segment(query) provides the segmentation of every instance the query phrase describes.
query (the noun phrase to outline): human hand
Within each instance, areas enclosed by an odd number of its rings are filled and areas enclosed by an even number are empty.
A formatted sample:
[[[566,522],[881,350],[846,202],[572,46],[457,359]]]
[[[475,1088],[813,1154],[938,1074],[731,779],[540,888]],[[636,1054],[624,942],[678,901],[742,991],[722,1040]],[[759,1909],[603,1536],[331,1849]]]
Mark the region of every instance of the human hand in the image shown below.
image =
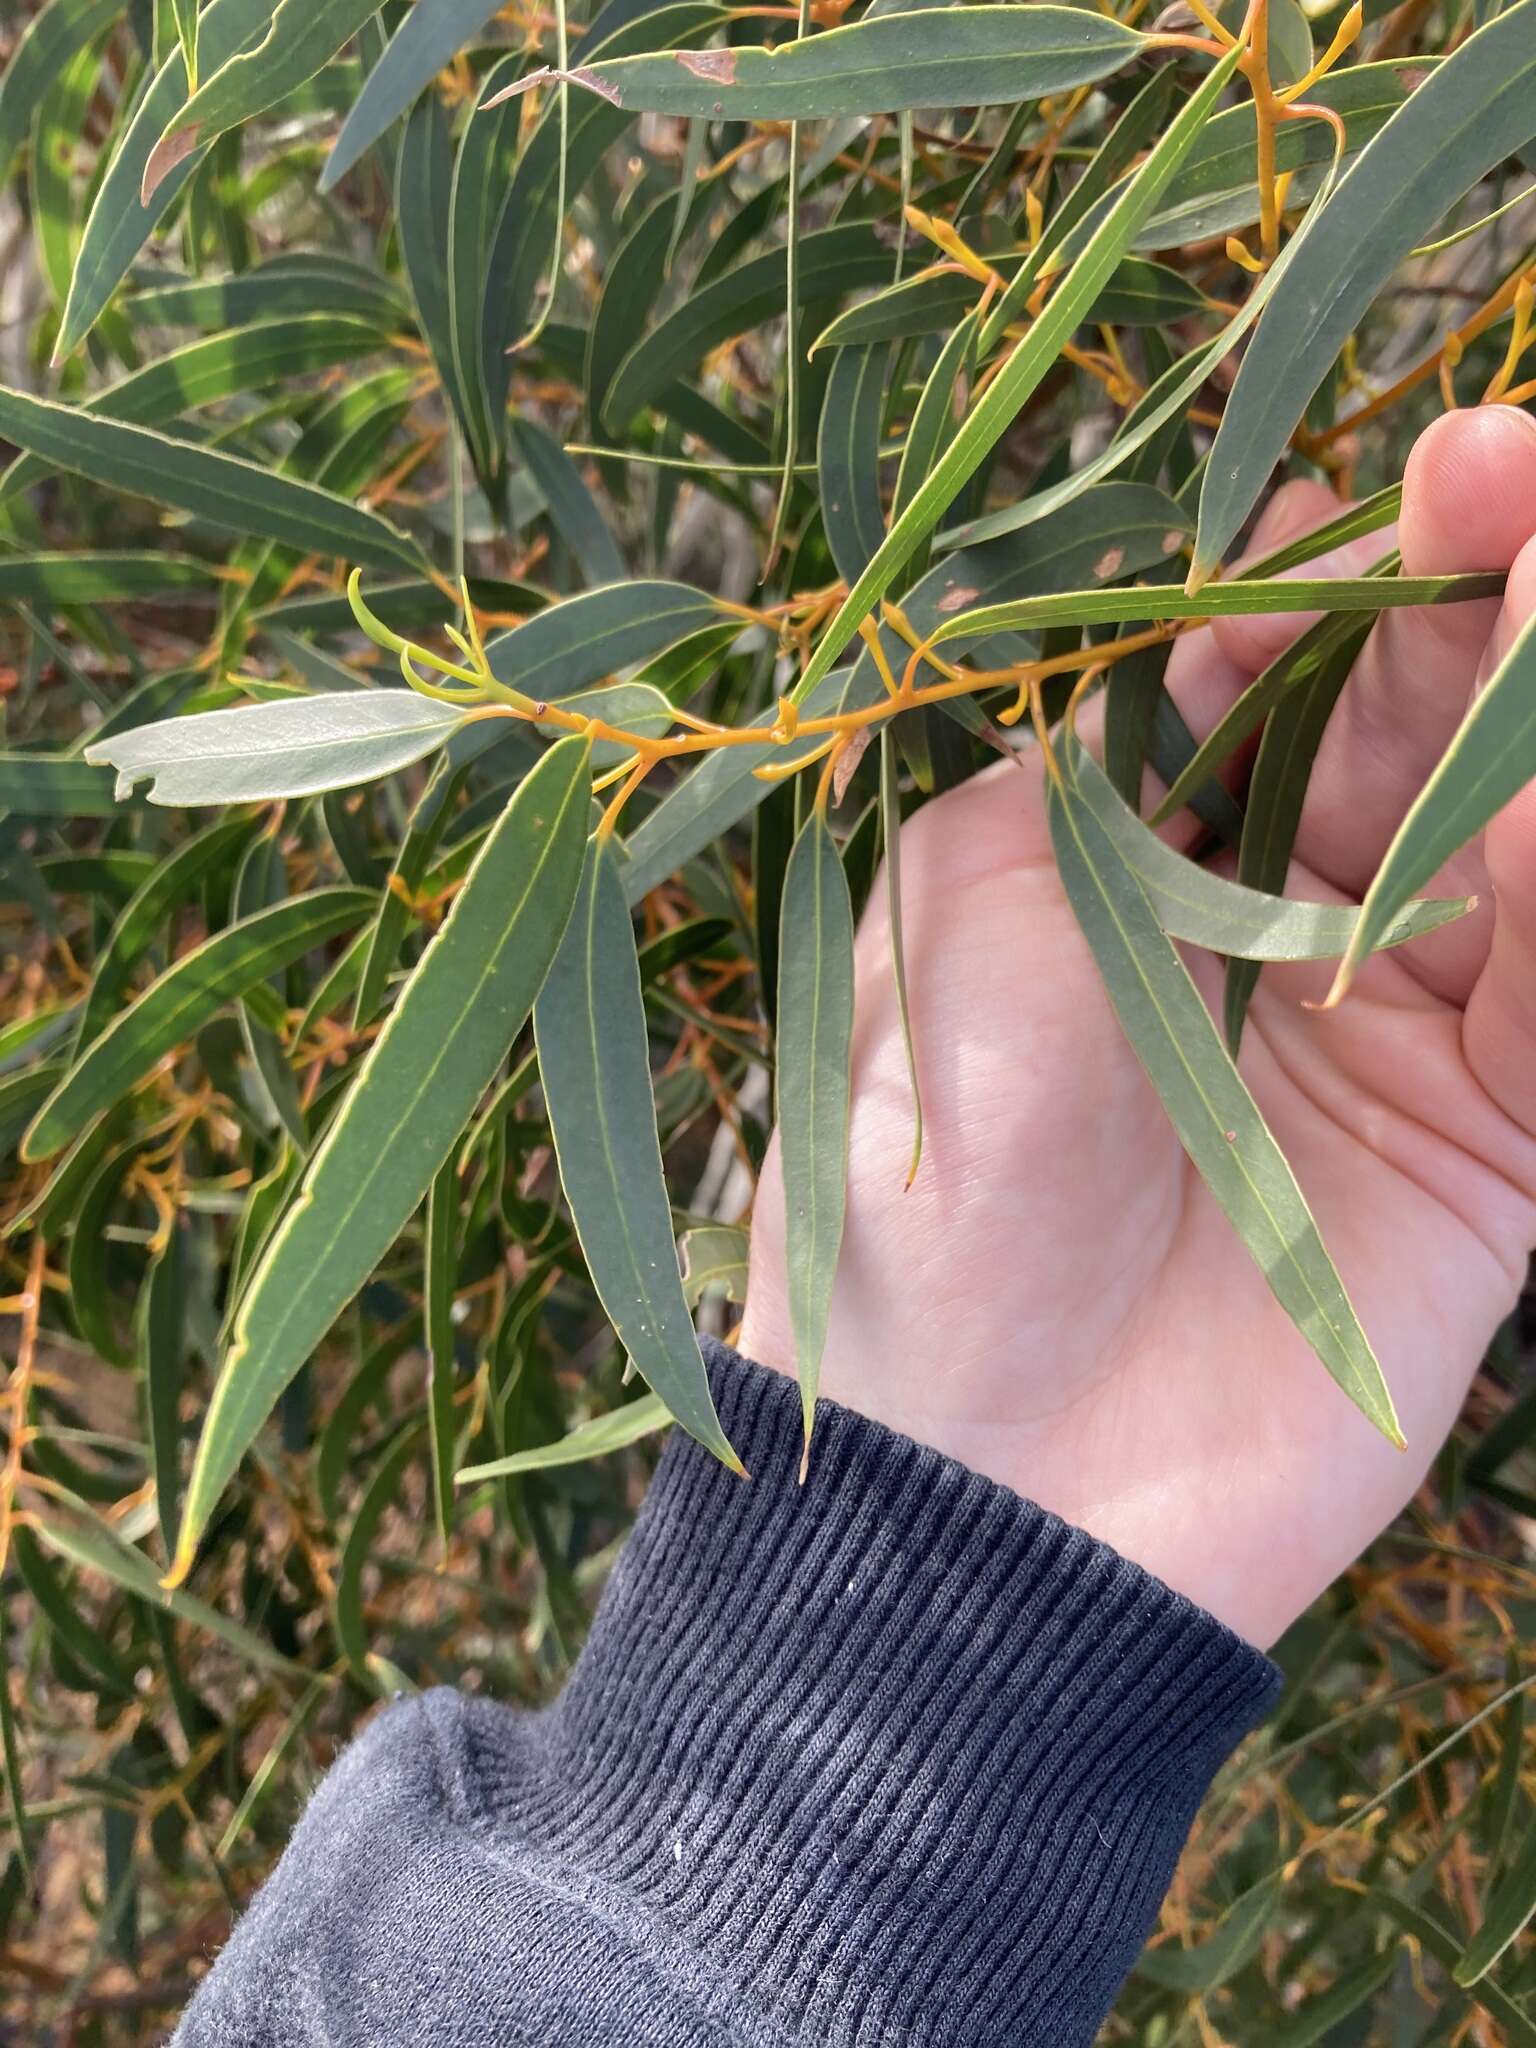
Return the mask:
[[[1273,1641],[1409,1499],[1452,1424],[1491,1334],[1516,1297],[1536,1235],[1536,783],[1424,892],[1480,897],[1471,916],[1367,963],[1337,1011],[1304,1009],[1328,990],[1332,963],[1265,968],[1249,1015],[1240,1065],[1299,1180],[1386,1373],[1409,1446],[1400,1454],[1354,1409],[1298,1334],[1187,1159],[1116,1020],[1056,875],[1038,764],[1000,765],[925,807],[903,832],[904,940],[927,1135],[920,1175],[905,1189],[912,1111],[880,889],[858,935],[848,1215],[821,1381],[825,1394],[959,1459],[1098,1535],[1262,1645]],[[1489,671],[1536,608],[1536,420],[1498,406],[1439,419],[1410,455],[1397,537],[1406,574],[1509,570],[1505,599],[1382,617],[1341,696],[1315,764],[1286,893],[1315,900],[1359,901],[1396,827]],[[1293,617],[1231,618],[1179,641],[1168,685],[1198,737],[1305,623]],[[756,1205],[743,1349],[764,1364],[792,1372],[777,1142]],[[1266,553],[1339,510],[1322,486],[1296,482],[1276,493],[1253,541]],[[1393,544],[1381,533],[1310,566],[1306,574],[1358,574]],[[1194,954],[1191,970],[1219,1011],[1220,962]]]

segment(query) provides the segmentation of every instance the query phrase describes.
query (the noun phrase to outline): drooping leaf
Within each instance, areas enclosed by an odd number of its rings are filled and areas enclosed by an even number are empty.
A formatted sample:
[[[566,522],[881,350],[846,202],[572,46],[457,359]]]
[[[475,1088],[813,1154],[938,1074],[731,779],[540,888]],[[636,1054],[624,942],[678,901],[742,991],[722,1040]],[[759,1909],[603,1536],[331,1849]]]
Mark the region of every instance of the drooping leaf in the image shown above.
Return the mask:
[[[86,761],[115,767],[123,794],[147,780],[149,801],[174,806],[238,803],[341,789],[394,772],[444,745],[465,723],[464,708],[427,699],[406,688],[300,697],[223,711],[201,713],[140,727],[87,747]]]
[[[331,191],[398,117],[406,113],[439,71],[480,32],[497,10],[498,0],[437,0],[435,5],[410,9],[354,101],[319,179],[319,190]]]
[[[182,956],[131,1006],[120,1011],[71,1067],[37,1115],[24,1140],[23,1156],[31,1161],[47,1158],[67,1144],[91,1119],[147,1076],[165,1055],[196,1032],[220,1008],[301,955],[363,920],[373,906],[369,892],[334,886],[259,912],[216,934]]]
[[[1174,946],[1159,928],[1147,896],[1070,780],[1049,793],[1051,830],[1064,887],[1102,973],[1110,1000],[1184,1147],[1281,1304],[1344,1391],[1385,1436],[1401,1443],[1401,1434],[1386,1383],[1293,1174],[1223,1044],[1208,1011]]]
[[[891,961],[913,1107],[913,1141],[907,1185],[914,1180],[921,1164],[924,1134],[922,1093],[908,991],[905,957],[901,876],[901,810],[894,735],[888,725],[881,733],[880,817]]]
[[[1387,850],[1365,898],[1354,942],[1342,961],[1329,1002],[1342,998],[1361,960],[1396,921],[1406,901],[1458,850],[1476,836],[1536,773],[1536,621],[1529,621],[1476,699],[1447,750],[1414,801]]]
[[[207,149],[199,150],[174,168],[147,205],[141,198],[141,182],[153,147],[187,102],[187,82],[183,55],[179,44],[168,53],[140,97],[117,148],[98,187],[86,222],[55,351],[60,358],[69,355],[96,323],[154,227],[192,176]],[[212,0],[199,17],[199,53],[205,70],[215,70],[260,33],[272,15],[270,0]]]
[[[161,426],[187,412],[244,391],[265,389],[278,379],[357,360],[380,346],[380,337],[366,323],[347,315],[305,313],[273,318],[199,339],[139,368],[81,403],[80,411],[142,425]],[[21,455],[0,476],[0,498],[7,497],[49,473],[49,464],[36,456]]]
[[[512,444],[544,498],[552,524],[576,558],[588,583],[598,585],[622,582],[627,574],[623,557],[575,463],[554,440],[530,420],[519,419],[512,422]]]
[[[86,476],[110,489],[141,495],[240,533],[257,534],[304,550],[366,564],[420,566],[419,551],[409,538],[381,516],[298,479],[279,475],[241,457],[179,441],[146,428],[0,387],[0,434],[56,467]]]
[[[1529,1830],[1511,1865],[1488,1900],[1478,1930],[1454,1970],[1456,1983],[1468,1989],[1480,1982],[1520,1936],[1536,1914],[1536,1829]]]
[[[523,1450],[478,1466],[463,1468],[454,1477],[460,1486],[578,1463],[621,1450],[671,1425],[674,1416],[660,1396],[648,1393],[610,1412],[581,1425],[553,1443]]]
[[[1082,799],[1141,886],[1164,933],[1234,958],[1289,961],[1341,957],[1357,933],[1361,915],[1354,907],[1294,901],[1231,881],[1175,851],[1124,803],[1092,756],[1078,746],[1071,750],[1072,770]],[[1471,908],[1469,898],[1410,903],[1378,943],[1395,947],[1451,921]]]
[[[562,195],[568,209],[595,176],[609,147],[620,139],[635,117],[599,95],[580,93],[551,95],[517,162],[515,173],[501,188],[499,211],[491,217],[490,233],[482,251],[485,290],[481,342],[484,381],[494,414],[505,407],[513,352],[539,318],[538,299],[547,277]],[[696,39],[719,21],[710,0],[680,0],[680,4],[632,6],[629,0],[601,8],[579,45],[578,56],[625,54],[637,47],[659,49]]]
[[[782,1158],[790,1313],[808,1452],[821,1365],[846,1214],[854,979],[854,922],[847,877],[824,816],[815,811],[795,842],[785,879],[781,910],[776,1045],[776,1103]]]
[[[1362,636],[1358,619],[1330,614],[1302,633],[1240,693],[1197,749],[1156,808],[1151,823],[1159,824],[1176,815],[1292,692],[1305,686],[1346,642],[1356,646]]]
[[[270,257],[236,274],[186,276],[164,272],[153,283],[142,285],[125,301],[124,312],[140,325],[186,325],[206,329],[235,327],[279,315],[323,314],[361,318],[374,326],[376,347],[387,341],[402,320],[405,309],[396,286],[375,267],[333,251],[291,251]]]
[[[1270,1879],[1252,1887],[1233,1903],[1212,1933],[1192,1948],[1154,1947],[1145,1950],[1137,1965],[1137,1976],[1184,1991],[1204,1993],[1217,1990],[1251,1959],[1281,1901],[1280,1886]]]
[[[168,1590],[161,1583],[153,1563],[140,1549],[125,1541],[105,1522],[76,1515],[51,1515],[37,1524],[38,1539],[53,1553],[81,1569],[104,1576],[153,1610],[166,1612],[221,1641],[247,1661],[285,1678],[306,1677],[302,1667],[283,1655],[253,1629],[235,1621],[211,1605],[182,1590]]]
[[[199,0],[172,0],[177,36],[182,51],[185,70],[190,88],[195,91],[198,80],[198,44]]]
[[[554,746],[507,805],[314,1155],[297,1198],[266,1249],[244,1295],[201,1438],[187,1494],[175,1572],[184,1577],[213,1507],[274,1404],[420,1203],[531,1006],[566,925],[579,877],[590,769],[587,745],[576,738]]]
[[[605,840],[590,841],[570,925],[533,1011],[539,1066],[565,1192],[596,1293],[637,1370],[687,1430],[736,1471],[742,1468],[721,1428],[683,1292],[657,1131],[644,1010],[631,920],[614,855]]]
[[[1470,36],[1393,114],[1327,198],[1260,320],[1224,410],[1202,489],[1194,573],[1207,573],[1219,562],[1261,493],[1307,403],[1358,322],[1409,251],[1428,236],[1449,207],[1530,136],[1532,95],[1536,92],[1536,0],[1517,1]]]
[[[207,72],[149,152],[143,171],[141,197],[147,204],[167,176],[199,146],[272,106],[306,81],[377,11],[367,0],[277,0],[260,41],[241,50]]]
[[[1306,2000],[1301,2006],[1266,2029],[1268,2048],[1316,2048],[1338,2038],[1338,2029],[1383,1989],[1399,1969],[1399,1956],[1391,1949],[1360,1968],[1349,1972],[1325,1992]]]
[[[840,575],[847,581],[853,581],[876,552],[885,532],[878,457],[890,348],[880,344],[837,351],[823,402],[817,451],[819,497],[828,540]]]

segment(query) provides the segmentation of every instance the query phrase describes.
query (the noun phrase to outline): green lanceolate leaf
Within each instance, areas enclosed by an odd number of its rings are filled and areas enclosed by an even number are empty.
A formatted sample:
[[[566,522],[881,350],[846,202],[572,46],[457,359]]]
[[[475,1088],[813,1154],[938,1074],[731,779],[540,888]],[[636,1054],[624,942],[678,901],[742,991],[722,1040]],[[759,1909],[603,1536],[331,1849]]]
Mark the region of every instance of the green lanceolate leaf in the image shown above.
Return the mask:
[[[292,699],[177,718],[125,731],[86,749],[86,762],[108,764],[117,770],[119,791],[125,794],[148,780],[148,799],[161,805],[182,806],[260,801],[345,788],[392,773],[440,747],[465,724],[465,709],[426,698],[408,689],[380,689]]]
[[[886,343],[838,350],[827,385],[818,438],[818,481],[823,521],[839,575],[851,583],[877,551],[885,530],[878,459],[880,434],[890,350]]]
[[[66,606],[98,603],[150,595],[177,589],[206,587],[210,579],[206,564],[173,554],[108,551],[88,553],[61,553],[43,551],[13,558],[0,558],[0,602]]]
[[[434,1509],[439,1539],[445,1554],[451,1538],[454,1513],[453,1478],[456,1351],[453,1315],[458,1259],[459,1209],[458,1157],[454,1152],[434,1177],[427,1196],[424,1238],[423,1279],[423,1318],[429,1370],[427,1409]]]
[[[185,70],[190,89],[196,91],[198,79],[198,46],[199,0],[172,0],[177,36],[182,52]]]
[[[599,60],[576,71],[574,79],[628,110],[727,119],[812,120],[1008,102],[1050,94],[1107,77],[1142,50],[1146,39],[1113,18],[1041,3],[1026,8],[985,5],[888,13],[775,48],[740,47]]]
[[[168,53],[138,103],[96,194],[86,223],[61,324],[56,354],[61,358],[71,353],[96,323],[155,226],[193,174],[204,151],[182,162],[158,188],[152,206],[141,200],[141,180],[153,146],[187,101],[187,82],[183,55],[179,44]],[[271,14],[271,0],[212,0],[199,17],[199,52],[205,70],[221,65],[247,42],[260,35]]]
[[[1468,1988],[1481,1981],[1519,1937],[1536,1914],[1536,1829],[1530,1829],[1515,1859],[1488,1901],[1481,1925],[1455,1969],[1455,1981]]]
[[[786,305],[787,253],[782,248],[739,264],[697,289],[653,330],[636,341],[615,372],[604,401],[604,418],[612,428],[620,427],[644,407],[657,402],[676,378],[688,375],[709,352],[731,338],[783,314]],[[850,223],[804,233],[797,248],[797,292],[800,305],[837,297],[864,286],[887,282],[892,258],[866,224]]]
[[[1459,1937],[1446,1927],[1443,1921],[1394,1891],[1382,1890],[1368,1895],[1374,1904],[1451,1976],[1456,1976],[1462,1966],[1465,1954]],[[1509,2048],[1536,2048],[1536,2026],[1516,2001],[1496,1983],[1484,1976],[1468,1987],[1469,1995],[1499,2023],[1503,2043]]]
[[[201,1438],[186,1498],[176,1573],[184,1576],[217,1499],[279,1397],[423,1199],[530,1009],[565,927],[579,878],[590,775],[588,747],[575,738],[552,747],[503,811],[320,1144],[284,1222],[264,1250],[242,1301]]]
[[[485,282],[482,358],[485,387],[495,412],[505,406],[513,351],[539,319],[537,299],[546,278],[557,225],[598,170],[606,150],[621,137],[634,117],[597,94],[552,94],[519,157],[514,175],[502,186],[500,210],[491,216],[491,231],[481,253]],[[630,0],[620,0],[600,12],[580,44],[580,54],[626,55],[636,44],[659,50],[699,37],[718,21],[712,5],[684,4],[631,8]]]
[[[242,458],[175,440],[141,426],[114,420],[0,387],[0,434],[55,466],[84,476],[108,488],[146,497],[239,533],[254,534],[310,552],[373,565],[420,565],[419,551],[407,536],[380,516],[307,482],[278,474]]]
[[[595,838],[589,844],[577,899],[564,940],[534,1009],[539,1069],[567,1201],[598,1297],[639,1373],[689,1432],[735,1470],[743,1469],[721,1428],[683,1291],[659,1144],[644,1011],[632,923],[611,844]]]
[[[36,1523],[37,1537],[56,1555],[79,1568],[103,1576],[155,1610],[166,1612],[225,1644],[251,1663],[282,1676],[303,1678],[309,1675],[255,1632],[183,1590],[169,1591],[160,1582],[154,1565],[143,1552],[121,1538],[105,1521],[52,1514]]]
[[[1064,625],[1087,625],[1139,619],[1208,618],[1308,612],[1372,614],[1388,609],[1471,602],[1502,594],[1505,578],[1493,573],[1454,576],[1333,579],[1280,578],[1272,580],[1234,579],[1230,582],[1205,586],[1193,594],[1164,586],[1072,592],[958,613],[934,634],[935,645],[963,636]]]
[[[447,63],[480,32],[498,9],[498,0],[437,0],[435,5],[410,9],[351,108],[318,182],[321,192],[332,190],[364,154],[411,105]]]
[[[1159,1947],[1146,1950],[1137,1963],[1137,1976],[1184,1991],[1202,1993],[1217,1990],[1250,1960],[1281,1901],[1281,1888],[1276,1881],[1266,1879],[1241,1896],[1228,1910],[1213,1933],[1193,1948]]]
[[[1447,750],[1403,820],[1366,895],[1355,940],[1342,962],[1328,1002],[1342,998],[1361,960],[1395,922],[1404,903],[1460,848],[1468,843],[1536,774],[1536,621],[1530,620],[1477,698]]]
[[[80,817],[110,815],[117,805],[108,773],[74,757],[21,753],[0,754],[0,808],[24,816]]]
[[[451,754],[438,764],[415,809],[393,865],[389,885],[382,891],[379,911],[357,988],[355,1023],[359,1028],[369,1022],[384,1000],[386,987],[413,919],[415,897],[450,816],[450,796],[459,783],[460,771]]]
[[[1100,968],[1112,1005],[1196,1169],[1231,1221],[1277,1298],[1343,1390],[1384,1435],[1401,1444],[1401,1434],[1386,1383],[1293,1174],[1238,1073],[1187,970],[1160,927],[1141,884],[1117,852],[1071,780],[1049,792],[1050,821],[1063,885]]]
[[[1399,1957],[1394,1948],[1358,1969],[1349,1972],[1326,1992],[1309,1999],[1287,2017],[1265,2026],[1266,2048],[1322,2048],[1322,2044],[1339,2039],[1338,2029],[1382,1990],[1398,1971]]]
[[[240,392],[265,389],[280,378],[299,375],[362,358],[381,346],[379,334],[366,323],[350,316],[331,314],[295,314],[205,337],[147,364],[81,403],[80,411],[152,427]],[[36,456],[22,455],[0,476],[0,497],[7,497],[49,473],[50,465]]]
[[[1282,699],[1269,716],[1250,777],[1240,837],[1237,878],[1239,883],[1271,893],[1284,888],[1313,763],[1323,734],[1369,628],[1357,621],[1349,635],[1332,644],[1308,678]],[[1261,974],[1259,963],[1233,959],[1228,962],[1224,1000],[1224,1029],[1234,1059],[1240,1048],[1245,1022]]]
[[[1093,303],[1194,140],[1235,68],[1240,52],[1235,49],[1221,60],[1191,96],[1069,271],[1028,334],[983,394],[916,495],[891,527],[884,542],[824,632],[793,693],[798,704],[830,670],[833,663],[950,504],[1050,370],[1084,313]]]
[[[173,273],[153,284],[140,287],[125,303],[124,310],[137,324],[186,325],[207,329],[242,326],[262,318],[305,313],[354,316],[368,321],[375,330],[375,346],[389,338],[402,322],[406,310],[396,287],[375,268],[337,252],[313,253],[298,251],[273,257],[240,273],[182,278]]]
[[[549,609],[488,643],[486,651],[493,674],[536,700],[558,701],[622,668],[645,661],[721,620],[722,607],[716,600],[689,585],[659,580],[635,579],[583,593]]]
[[[1410,250],[1427,237],[1454,202],[1530,137],[1536,81],[1536,0],[1520,0],[1467,39],[1390,118],[1328,197],[1265,310],[1225,407],[1203,483],[1194,575],[1207,574],[1219,562],[1259,496],[1315,390],[1368,309]]]
[[[395,182],[396,229],[402,262],[417,312],[418,326],[464,435],[472,437],[471,419],[454,352],[448,261],[454,161],[445,109],[436,93],[424,93],[412,110],[399,144]],[[425,10],[415,10],[407,22],[425,18]]]
[[[776,1091],[784,1189],[790,1309],[808,1455],[822,1357],[845,1218],[851,1091],[850,1071],[854,982],[854,923],[848,884],[839,854],[823,816],[816,811],[796,839],[785,877],[780,917]]]
[[[488,291],[487,254],[495,235],[495,222],[514,173],[520,109],[514,105],[486,115],[483,103],[501,80],[518,78],[525,67],[521,52],[505,52],[481,86],[482,103],[461,136],[454,164],[445,252],[453,388],[462,400],[466,438],[483,479],[501,470],[506,423],[491,404],[482,341]]]
[[[28,1882],[32,1881],[34,1871],[20,1749],[17,1735],[16,1716],[9,1683],[0,1686],[0,1772],[4,1778],[7,1808],[21,1868]],[[7,1638],[7,1624],[4,1610],[0,1610],[0,1652],[9,1668],[11,1652]]]
[[[1232,957],[1272,962],[1342,957],[1356,936],[1361,913],[1353,907],[1293,901],[1230,881],[1177,852],[1126,805],[1090,754],[1074,745],[1070,758],[1079,793],[1122,859],[1135,873],[1162,928],[1168,935]],[[1470,898],[1410,903],[1378,943],[1394,947],[1454,920],[1472,907]]]
[[[454,1477],[460,1486],[578,1463],[624,1449],[670,1425],[674,1417],[664,1401],[656,1394],[646,1394],[618,1409],[579,1426],[555,1442],[520,1451],[482,1465],[461,1469]]]
[[[0,77],[0,185],[8,181],[16,152],[26,139],[45,90],[62,73],[75,53],[85,48],[121,13],[121,0],[50,0],[26,24]]]
[[[151,150],[143,170],[141,198],[147,203],[170,172],[203,143],[272,106],[315,74],[363,25],[377,9],[367,0],[279,0],[260,41],[232,56],[202,80]]]
[[[180,1437],[179,1410],[185,1337],[185,1271],[181,1229],[172,1227],[163,1251],[152,1261],[141,1289],[136,1320],[136,1346],[158,1519],[167,1558],[174,1555],[179,1519],[180,1474],[179,1467]]]
[[[81,1014],[75,1041],[77,1054],[94,1040],[117,1012],[134,967],[172,914],[235,849],[253,827],[248,816],[220,819],[185,842],[154,867],[119,915],[97,956],[90,990]]]
[[[626,574],[624,559],[596,503],[572,459],[562,447],[532,421],[518,418],[511,423],[512,444],[544,499],[552,525],[578,561],[585,579],[594,586],[622,582]]]
[[[374,908],[371,893],[339,886],[312,892],[241,920],[180,957],[131,1007],[118,1013],[65,1076],[36,1117],[23,1142],[23,1156],[31,1161],[47,1158],[70,1142],[87,1123],[147,1076],[165,1055],[190,1037],[224,1005],[342,931],[361,923]]]
[[[1360,622],[1352,617],[1326,616],[1299,636],[1237,697],[1176,778],[1152,815],[1154,826],[1173,817],[1212,780],[1242,744],[1258,729],[1287,695],[1309,681],[1345,641],[1358,642]]]
[[[404,1473],[418,1449],[419,1429],[408,1428],[399,1436],[372,1473],[344,1545],[337,1575],[335,1622],[337,1639],[356,1676],[387,1694],[398,1688],[378,1670],[369,1652],[362,1588],[362,1573],[373,1553],[380,1523],[399,1492]]]
[[[1133,245],[1141,250],[1165,249],[1245,230],[1260,219],[1260,203],[1256,172],[1256,121],[1252,100],[1248,98],[1212,117]],[[1307,89],[1305,105],[1328,109],[1343,125],[1345,159],[1355,157],[1441,60],[1417,54],[1413,59],[1337,67]],[[1289,175],[1288,204],[1313,197],[1333,163],[1338,140],[1332,120],[1300,116],[1281,123],[1273,134],[1277,172]],[[1075,252],[1112,200],[1097,195],[1070,228],[1052,229],[1052,241],[1068,254]]]

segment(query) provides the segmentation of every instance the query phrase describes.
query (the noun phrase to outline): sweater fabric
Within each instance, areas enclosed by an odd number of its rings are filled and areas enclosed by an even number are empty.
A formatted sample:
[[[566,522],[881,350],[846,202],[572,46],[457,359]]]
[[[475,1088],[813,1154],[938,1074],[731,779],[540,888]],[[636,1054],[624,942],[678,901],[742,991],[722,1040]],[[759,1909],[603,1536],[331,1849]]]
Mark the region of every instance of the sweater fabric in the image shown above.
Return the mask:
[[[1221,1762],[1274,1701],[1279,1672],[1234,1632],[1095,1539],[964,1467],[828,1401],[820,1404],[808,1483],[799,1486],[800,1402],[794,1383],[709,1343],[705,1353],[721,1419],[754,1476],[745,1484],[675,1431],[564,1693],[537,1714],[442,1689],[398,1701],[343,1752],[183,2018],[172,2048],[814,2048],[1086,2048],[1148,1935],[1197,1806]]]

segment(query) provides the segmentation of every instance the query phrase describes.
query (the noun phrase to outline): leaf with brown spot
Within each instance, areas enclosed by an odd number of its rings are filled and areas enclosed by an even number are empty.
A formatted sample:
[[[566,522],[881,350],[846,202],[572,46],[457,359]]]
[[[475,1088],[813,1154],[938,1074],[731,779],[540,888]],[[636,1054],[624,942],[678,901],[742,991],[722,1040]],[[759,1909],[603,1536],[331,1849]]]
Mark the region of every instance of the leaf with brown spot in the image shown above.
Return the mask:
[[[736,53],[729,49],[698,51],[682,50],[675,53],[675,61],[698,78],[728,85],[734,84],[736,76]]]

